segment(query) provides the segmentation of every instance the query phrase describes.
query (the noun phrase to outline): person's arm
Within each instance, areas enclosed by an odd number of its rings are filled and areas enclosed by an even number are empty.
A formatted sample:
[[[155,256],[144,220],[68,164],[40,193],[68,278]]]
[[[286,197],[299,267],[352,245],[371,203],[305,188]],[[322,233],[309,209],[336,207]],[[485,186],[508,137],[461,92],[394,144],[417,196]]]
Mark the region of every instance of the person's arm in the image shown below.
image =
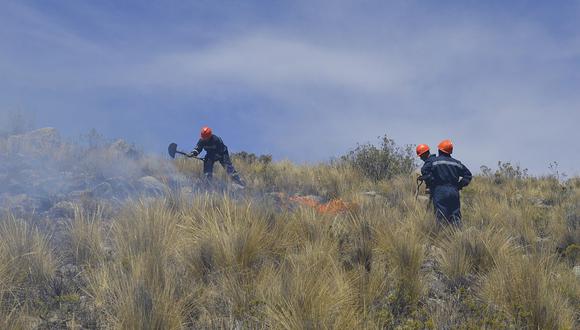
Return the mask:
[[[203,143],[201,139],[197,142],[197,143],[196,147],[192,150],[192,152],[187,155],[190,157],[194,157],[198,156],[201,152],[203,148]]]
[[[429,162],[425,162],[421,169],[421,177],[429,188],[432,184],[434,180],[433,175],[433,169],[432,162],[427,161]]]
[[[461,178],[459,182],[459,187],[460,189],[466,186],[471,182],[472,178],[472,174],[468,168],[464,165],[462,163],[462,169]]]

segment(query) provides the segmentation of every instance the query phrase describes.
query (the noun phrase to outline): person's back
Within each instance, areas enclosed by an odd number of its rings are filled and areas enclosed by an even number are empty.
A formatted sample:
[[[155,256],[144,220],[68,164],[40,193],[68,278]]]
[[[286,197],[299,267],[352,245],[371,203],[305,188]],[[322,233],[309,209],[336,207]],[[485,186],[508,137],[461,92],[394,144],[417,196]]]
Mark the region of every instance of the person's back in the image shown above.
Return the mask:
[[[432,169],[431,174],[430,183],[435,186],[450,185],[460,189],[467,185],[471,179],[471,173],[469,173],[469,179],[462,180],[468,175],[466,173],[467,169],[461,162],[447,154],[441,152],[440,155],[432,158],[428,160]]]
[[[451,157],[453,147],[451,141],[446,140],[439,144],[439,155],[431,160],[426,162],[421,170],[423,178],[430,188],[431,194],[435,208],[437,219],[440,223],[449,222],[456,225],[460,224],[461,219],[459,190],[466,186],[470,183],[472,176],[471,172],[458,160]]]

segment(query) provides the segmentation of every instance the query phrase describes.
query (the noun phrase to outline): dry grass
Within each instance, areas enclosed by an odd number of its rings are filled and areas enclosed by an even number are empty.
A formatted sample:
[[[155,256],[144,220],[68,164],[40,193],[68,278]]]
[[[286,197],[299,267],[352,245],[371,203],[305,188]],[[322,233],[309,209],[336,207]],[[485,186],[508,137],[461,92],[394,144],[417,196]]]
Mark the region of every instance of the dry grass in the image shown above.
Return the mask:
[[[77,206],[75,209],[74,218],[68,226],[66,238],[68,257],[71,262],[77,265],[83,265],[91,267],[96,267],[103,262],[103,258],[106,256],[105,251],[103,246],[104,242],[103,233],[102,212],[99,208],[94,212],[90,212]]]
[[[562,275],[558,274],[559,267],[550,257],[534,256],[519,256],[503,260],[487,277],[482,292],[485,298],[498,305],[512,316],[516,326],[543,329],[574,329],[576,313],[562,288],[557,285],[557,278]]]
[[[469,284],[469,276],[473,277],[485,274],[497,266],[498,260],[504,260],[515,255],[516,253],[512,238],[501,230],[493,227],[487,227],[480,229],[474,227],[470,227],[466,229],[449,228],[443,232],[440,240],[438,240],[439,247],[437,256],[442,272],[445,274],[450,285],[456,287],[463,285]]]
[[[417,328],[453,327],[574,328],[579,325],[580,289],[571,268],[579,263],[574,248],[580,244],[580,186],[573,181],[565,188],[550,178],[524,178],[500,179],[478,177],[462,193],[464,224],[460,229],[438,228],[429,210],[414,199],[414,178],[405,176],[372,183],[344,164],[297,166],[288,162],[272,163],[246,162],[239,159],[234,162],[250,186],[244,193],[198,193],[192,198],[181,194],[180,189],[169,191],[166,196],[129,202],[109,220],[103,213],[78,209],[68,228],[64,250],[59,252],[71,262],[83,267],[90,310],[102,328],[130,329],[233,328],[369,328]],[[0,222],[0,283],[3,294],[1,316],[15,328],[26,322],[15,315],[26,307],[16,294],[25,286],[46,287],[58,263],[47,238],[27,222],[8,218]],[[283,208],[266,193],[310,194],[356,202],[361,208],[345,214],[320,214],[308,207]],[[176,169],[187,176],[198,177],[201,171],[201,162],[176,160]],[[368,198],[359,193],[375,190],[381,196]],[[218,165],[216,179],[226,178]]]
[[[32,297],[35,297],[37,291],[50,287],[52,278],[56,269],[57,260],[49,243],[49,238],[30,225],[25,221],[11,217],[0,220],[0,327],[8,329],[23,329],[28,328],[26,318],[29,305],[35,307]]]

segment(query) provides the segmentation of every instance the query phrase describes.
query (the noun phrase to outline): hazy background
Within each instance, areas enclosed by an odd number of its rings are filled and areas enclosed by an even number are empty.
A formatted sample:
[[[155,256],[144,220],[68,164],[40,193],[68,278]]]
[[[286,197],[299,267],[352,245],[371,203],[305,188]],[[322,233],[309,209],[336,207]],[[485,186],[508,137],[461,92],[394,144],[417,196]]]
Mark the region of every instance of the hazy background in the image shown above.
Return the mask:
[[[400,144],[429,143],[433,148],[443,137],[455,140],[457,158],[476,171],[482,164],[494,166],[498,160],[518,162],[535,174],[548,173],[550,161],[558,161],[561,170],[573,175],[580,175],[580,134],[576,127],[580,120],[580,1],[436,1],[115,1],[1,1],[0,6],[0,121],[15,110],[31,114],[36,127],[53,126],[72,139],[93,128],[111,138],[122,137],[154,153],[164,154],[169,141],[192,148],[202,125],[210,125],[233,151],[244,150],[299,161],[325,160],[344,153],[358,142],[375,142],[377,136],[387,133]]]

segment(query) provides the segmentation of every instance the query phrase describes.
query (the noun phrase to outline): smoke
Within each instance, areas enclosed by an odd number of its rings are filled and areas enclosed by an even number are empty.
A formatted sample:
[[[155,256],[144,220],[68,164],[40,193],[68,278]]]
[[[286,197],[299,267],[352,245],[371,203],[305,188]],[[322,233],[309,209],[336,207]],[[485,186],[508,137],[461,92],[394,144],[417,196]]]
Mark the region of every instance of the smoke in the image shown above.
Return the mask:
[[[35,116],[29,112],[25,112],[22,110],[11,110],[9,111],[0,111],[0,137],[6,137],[11,135],[15,135],[24,133],[33,129],[35,125]]]
[[[152,195],[161,195],[171,186],[187,185],[190,181],[178,172],[171,163],[162,158],[146,154],[133,145],[123,140],[108,141],[94,130],[75,141],[67,141],[61,137],[59,131],[53,128],[46,128],[30,131],[21,131],[23,126],[7,127],[6,132],[14,132],[19,134],[7,134],[0,138],[0,209],[21,216],[28,214],[44,215],[63,201],[80,203],[89,199],[119,205],[126,199]],[[15,121],[19,126],[23,122]]]

